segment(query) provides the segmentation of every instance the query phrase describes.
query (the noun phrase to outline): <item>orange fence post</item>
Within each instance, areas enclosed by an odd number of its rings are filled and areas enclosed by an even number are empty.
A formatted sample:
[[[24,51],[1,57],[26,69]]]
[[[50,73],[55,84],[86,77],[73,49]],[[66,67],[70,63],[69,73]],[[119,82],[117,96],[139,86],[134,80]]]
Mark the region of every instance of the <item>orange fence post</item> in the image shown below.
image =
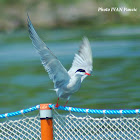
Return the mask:
[[[49,108],[49,104],[40,104],[40,114],[41,128],[41,140],[53,140],[53,129],[52,114],[52,110],[53,109]]]

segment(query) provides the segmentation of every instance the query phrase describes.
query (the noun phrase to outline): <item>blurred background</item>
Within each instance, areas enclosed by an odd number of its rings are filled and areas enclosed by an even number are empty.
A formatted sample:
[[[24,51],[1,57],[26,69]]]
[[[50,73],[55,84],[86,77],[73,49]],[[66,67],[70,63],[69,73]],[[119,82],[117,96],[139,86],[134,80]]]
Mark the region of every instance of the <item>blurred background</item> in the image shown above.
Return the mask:
[[[0,114],[8,112],[11,112],[26,108],[42,103],[56,103],[57,98],[56,93],[52,91],[53,85],[52,81],[50,80],[41,63],[40,59],[33,46],[29,37],[27,26],[27,11],[29,14],[32,22],[38,34],[51,50],[68,70],[72,63],[74,56],[82,42],[83,36],[87,36],[91,44],[93,53],[93,64],[94,68],[93,73],[93,77],[89,77],[85,79],[80,90],[71,96],[68,106],[87,108],[104,109],[133,109],[140,108],[140,11],[139,13],[140,5],[140,0],[86,0],[52,0],[0,0]],[[133,9],[136,8],[137,12],[98,12],[99,7],[105,8],[118,7],[116,8],[124,7]],[[64,105],[66,100],[60,100],[60,105]]]

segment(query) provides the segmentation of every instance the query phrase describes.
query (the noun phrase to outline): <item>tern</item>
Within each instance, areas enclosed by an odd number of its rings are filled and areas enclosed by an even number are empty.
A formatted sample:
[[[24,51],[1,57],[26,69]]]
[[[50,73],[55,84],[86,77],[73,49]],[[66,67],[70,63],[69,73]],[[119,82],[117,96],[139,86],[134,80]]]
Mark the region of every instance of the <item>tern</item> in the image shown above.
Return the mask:
[[[47,46],[40,38],[34,28],[28,14],[27,13],[28,19],[27,17],[28,26],[29,36],[32,41],[32,43],[35,47],[40,56],[41,61],[45,69],[48,73],[50,79],[53,80],[54,86],[54,92],[55,90],[58,97],[57,102],[55,106],[56,107],[58,108],[59,106],[58,102],[59,98],[67,99],[66,103],[64,106],[64,108],[67,104],[72,94],[78,91],[81,86],[82,81],[89,75],[91,75],[93,67],[92,64],[92,51],[88,40],[85,36],[83,39],[82,45],[81,45],[77,54],[76,53],[71,67],[68,72],[57,58],[51,51]]]

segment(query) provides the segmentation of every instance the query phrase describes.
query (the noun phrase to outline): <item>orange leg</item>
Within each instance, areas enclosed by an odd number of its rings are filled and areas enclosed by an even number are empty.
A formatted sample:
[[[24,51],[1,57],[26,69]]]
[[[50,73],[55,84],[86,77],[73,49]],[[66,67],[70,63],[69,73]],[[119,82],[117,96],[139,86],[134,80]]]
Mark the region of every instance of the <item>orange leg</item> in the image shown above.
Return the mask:
[[[65,108],[68,102],[68,99],[64,106]]]
[[[59,102],[59,98],[58,96],[57,102],[55,106],[57,109],[59,107],[58,100]]]

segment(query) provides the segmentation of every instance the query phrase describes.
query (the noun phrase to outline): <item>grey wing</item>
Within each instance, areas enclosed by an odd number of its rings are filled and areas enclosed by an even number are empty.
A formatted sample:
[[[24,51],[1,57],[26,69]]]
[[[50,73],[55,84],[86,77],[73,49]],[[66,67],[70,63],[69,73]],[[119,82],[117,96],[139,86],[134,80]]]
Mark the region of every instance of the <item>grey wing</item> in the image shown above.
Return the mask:
[[[45,68],[45,69],[48,73],[51,80],[52,79],[54,83],[54,88],[58,88],[65,84],[69,81],[70,77],[67,72],[67,71],[63,66],[61,63],[56,57],[50,50],[46,45],[40,38],[36,32],[33,26],[29,17],[29,15],[27,20],[28,22],[28,26],[29,34],[33,44],[35,47],[37,51],[40,55],[42,63]]]
[[[75,56],[71,67],[69,71],[68,72],[71,78],[73,76],[75,72],[79,69],[84,69],[86,72],[91,73],[93,68],[92,63],[92,51],[88,40],[85,36],[83,39],[83,42],[81,46],[80,47],[78,54],[75,54]],[[86,75],[82,77],[81,81],[82,81],[88,76]]]

